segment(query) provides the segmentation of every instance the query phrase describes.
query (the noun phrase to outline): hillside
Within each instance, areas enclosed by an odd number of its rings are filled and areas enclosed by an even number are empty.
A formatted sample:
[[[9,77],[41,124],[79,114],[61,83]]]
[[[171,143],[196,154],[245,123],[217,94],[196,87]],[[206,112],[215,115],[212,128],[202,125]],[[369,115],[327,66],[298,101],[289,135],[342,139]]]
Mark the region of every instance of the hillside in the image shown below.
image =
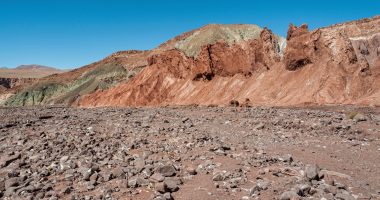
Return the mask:
[[[281,38],[276,37],[269,29],[263,29],[260,34],[260,38],[238,41],[231,44],[223,41],[203,46],[197,58],[190,56],[180,49],[169,50],[149,58],[149,66],[128,83],[120,84],[113,88],[81,97],[78,106],[86,107],[109,106],[144,106],[189,105],[193,104],[202,105],[226,105],[233,101],[237,101],[241,104],[277,106],[284,106],[344,104],[380,105],[380,58],[379,54],[380,34],[380,16],[374,18],[345,23],[310,31],[306,24],[299,27],[290,25],[285,48]],[[194,32],[181,41],[186,41],[198,32]]]
[[[52,104],[59,104],[70,105],[75,103],[78,98],[96,91],[106,90],[120,84],[127,82],[144,68],[149,65],[149,58],[175,49],[179,46],[184,52],[188,52],[195,56],[202,46],[213,44],[219,41],[229,42],[247,40],[257,38],[261,30],[260,28],[254,25],[208,25],[196,30],[181,35],[168,41],[156,48],[148,51],[138,51],[134,50],[117,52],[100,61],[71,71],[53,75],[44,78],[31,86],[11,97],[7,96],[6,105],[29,105]],[[213,35],[210,33],[218,33]],[[193,42],[189,43],[190,39]],[[193,43],[197,44],[195,47]]]
[[[178,36],[149,51],[124,51],[115,53],[98,62],[67,72],[46,77],[22,91],[7,99],[6,105],[25,105],[60,104],[87,107],[110,106],[154,106],[177,105],[227,105],[232,102],[247,105],[287,106],[343,104],[380,105],[380,16],[339,24],[310,31],[306,24],[299,27],[290,25],[286,39],[276,36],[271,30],[253,25],[222,25],[214,24],[205,26]]]

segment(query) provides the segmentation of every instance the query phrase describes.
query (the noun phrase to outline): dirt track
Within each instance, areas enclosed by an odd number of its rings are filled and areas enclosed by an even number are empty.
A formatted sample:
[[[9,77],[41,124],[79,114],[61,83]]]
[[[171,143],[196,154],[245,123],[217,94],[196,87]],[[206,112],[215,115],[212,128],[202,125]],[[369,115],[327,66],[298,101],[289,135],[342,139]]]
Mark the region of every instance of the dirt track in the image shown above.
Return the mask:
[[[133,108],[119,109],[114,108],[84,109],[53,107],[31,107],[27,108],[0,108],[0,196],[4,199],[34,198],[59,199],[216,199],[326,199],[380,199],[380,108],[329,107],[308,109],[219,107]]]

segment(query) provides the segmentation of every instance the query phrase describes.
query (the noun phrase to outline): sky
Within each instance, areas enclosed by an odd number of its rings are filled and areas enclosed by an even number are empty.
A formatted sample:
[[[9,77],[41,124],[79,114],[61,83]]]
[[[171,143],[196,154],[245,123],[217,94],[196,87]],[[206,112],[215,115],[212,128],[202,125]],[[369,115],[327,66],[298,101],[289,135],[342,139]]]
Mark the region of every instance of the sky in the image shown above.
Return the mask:
[[[343,1],[325,0],[313,1],[301,0],[295,1],[289,0],[285,1],[225,0],[193,0],[189,1],[171,0],[50,0],[0,0],[0,67],[14,67],[24,64],[40,64],[65,69],[80,67],[101,59],[116,51],[135,49],[142,50],[151,49],[179,34],[192,30],[211,23],[232,24],[256,24],[262,27],[269,27],[274,33],[285,36],[290,22],[298,25],[305,23],[309,24],[309,28],[313,29],[343,22],[380,15],[380,0],[347,0]]]

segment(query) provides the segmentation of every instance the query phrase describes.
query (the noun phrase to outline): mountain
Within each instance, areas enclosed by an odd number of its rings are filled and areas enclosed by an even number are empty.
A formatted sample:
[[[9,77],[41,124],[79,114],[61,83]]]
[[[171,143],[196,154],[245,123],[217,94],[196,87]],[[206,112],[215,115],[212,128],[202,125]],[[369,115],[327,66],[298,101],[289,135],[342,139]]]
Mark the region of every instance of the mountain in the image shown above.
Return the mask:
[[[199,105],[224,105],[237,101],[241,103],[254,105],[285,106],[340,104],[380,105],[380,57],[379,53],[380,35],[380,16],[369,19],[364,19],[309,31],[306,24],[299,27],[289,26],[285,49],[281,39],[277,37],[268,29],[263,29],[260,34],[260,38],[230,44],[222,42],[204,46],[196,58],[190,56],[180,49],[170,50],[149,58],[148,66],[132,80],[104,91],[97,91],[92,94],[83,96],[79,100],[78,105],[84,107],[109,106],[153,106],[198,104]]]
[[[147,51],[128,51],[118,52],[100,61],[72,71],[50,76],[40,80],[35,84],[11,97],[6,101],[7,105],[61,104],[85,107],[110,106],[154,106],[177,105],[227,105],[231,103],[237,104],[279,106],[285,106],[345,104],[380,105],[380,16],[339,24],[310,31],[305,24],[299,27],[290,24],[286,40],[274,34],[268,29],[252,25],[223,25],[213,24],[185,33],[166,42],[155,49]]]
[[[7,105],[29,105],[52,104],[58,104],[71,105],[77,102],[78,98],[88,94],[90,94],[96,91],[105,90],[112,88],[119,84],[126,83],[143,69],[149,65],[149,58],[178,48],[183,49],[194,56],[199,51],[201,47],[221,41],[229,42],[253,39],[259,36],[261,29],[254,25],[208,25],[196,30],[185,33],[166,42],[153,50],[143,51],[134,50],[117,52],[98,62],[67,72],[50,76],[40,79],[37,83],[9,98],[6,102]],[[204,37],[207,33],[209,37]],[[213,32],[218,34],[212,35]]]
[[[64,71],[51,67],[50,67],[39,65],[21,65],[15,68],[0,68],[0,78],[39,78],[47,76],[54,74],[62,73]]]

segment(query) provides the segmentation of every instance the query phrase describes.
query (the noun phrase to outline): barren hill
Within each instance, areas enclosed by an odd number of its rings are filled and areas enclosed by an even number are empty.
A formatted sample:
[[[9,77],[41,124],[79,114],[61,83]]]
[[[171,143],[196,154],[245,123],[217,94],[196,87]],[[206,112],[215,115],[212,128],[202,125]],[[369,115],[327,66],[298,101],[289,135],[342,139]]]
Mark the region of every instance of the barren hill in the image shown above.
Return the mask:
[[[154,106],[195,104],[200,105],[226,105],[232,102],[236,104],[282,106],[321,104],[347,104],[380,105],[380,17],[364,19],[309,31],[306,24],[299,27],[290,25],[286,39],[277,36],[268,29],[252,25],[208,25],[176,37],[149,51],[128,51],[118,52],[100,61],[69,72],[47,77],[23,91],[18,93],[7,100],[6,105],[64,104],[86,107],[109,106]]]
[[[149,65],[148,61],[150,57],[180,48],[192,55],[195,56],[201,47],[221,41],[232,43],[235,41],[247,40],[258,37],[261,29],[254,25],[208,25],[190,32],[183,34],[164,43],[155,49],[147,51],[140,51],[134,50],[117,52],[98,62],[67,72],[46,77],[29,87],[8,99],[6,105],[29,105],[52,104],[73,104],[80,97],[86,94],[90,94],[96,91],[106,90],[119,84],[127,82],[144,68]],[[213,35],[210,33],[218,33]],[[189,43],[190,39],[193,42]]]
[[[63,72],[64,71],[51,67],[50,67],[39,65],[21,65],[15,68],[0,68],[0,78],[39,78],[47,76],[54,74],[58,74]]]
[[[211,104],[225,105],[234,100],[244,104],[287,106],[311,104],[349,104],[380,105],[380,41],[380,17],[361,20],[309,31],[306,24],[298,28],[292,25],[289,28],[286,47],[284,51],[282,39],[277,37],[268,29],[263,29],[260,33],[260,37],[247,40],[237,41],[233,43],[221,42],[202,46],[199,55],[195,58],[184,50],[179,48],[167,51],[149,58],[149,65],[131,81],[103,91],[98,91],[80,98],[79,105],[84,107],[103,106],[130,106],[183,105],[196,104],[207,105]],[[182,41],[186,41],[197,33],[195,32]],[[179,46],[184,43],[178,42]]]

